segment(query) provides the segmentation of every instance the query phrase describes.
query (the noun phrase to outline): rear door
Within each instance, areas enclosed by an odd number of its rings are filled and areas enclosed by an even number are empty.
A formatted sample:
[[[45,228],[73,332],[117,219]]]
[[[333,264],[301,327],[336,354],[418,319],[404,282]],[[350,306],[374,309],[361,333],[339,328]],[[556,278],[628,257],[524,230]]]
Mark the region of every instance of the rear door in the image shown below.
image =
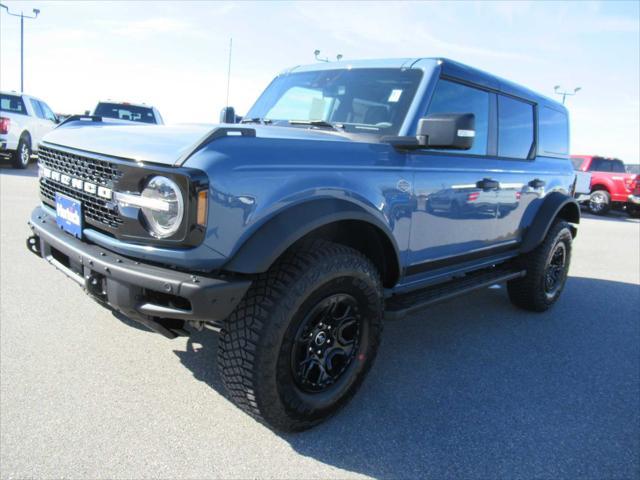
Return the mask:
[[[535,109],[534,105],[521,99],[501,94],[496,94],[498,136],[497,141],[497,156],[499,167],[493,176],[499,181],[496,232],[497,237],[503,241],[519,241],[524,227],[522,220],[531,203],[541,196],[549,179],[536,168],[535,159]]]

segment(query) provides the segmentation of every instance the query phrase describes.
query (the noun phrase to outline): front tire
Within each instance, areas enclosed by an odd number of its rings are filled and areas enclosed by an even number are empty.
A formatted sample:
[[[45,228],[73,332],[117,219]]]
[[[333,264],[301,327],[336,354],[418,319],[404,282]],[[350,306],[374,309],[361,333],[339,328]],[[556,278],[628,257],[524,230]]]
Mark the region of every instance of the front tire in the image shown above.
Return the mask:
[[[20,139],[20,140],[16,151],[13,156],[13,166],[18,169],[26,169],[28,166],[31,158],[32,152],[31,145],[29,139],[24,137]]]
[[[556,221],[549,230],[545,239],[542,244],[532,251],[523,255],[518,259],[519,267],[526,270],[526,276],[507,282],[507,289],[510,299],[514,305],[530,311],[543,312],[547,310],[557,301],[561,294],[567,279],[571,256],[572,240],[572,234],[568,223],[564,221]]]
[[[587,205],[589,210],[592,214],[599,215],[606,215],[611,208],[611,198],[609,193],[605,190],[595,190],[590,194],[590,198]]]
[[[321,422],[341,408],[356,392],[374,361],[381,336],[383,315],[383,294],[379,273],[369,259],[351,248],[324,241],[314,241],[287,253],[267,272],[259,276],[236,309],[228,319],[220,337],[218,362],[223,382],[234,402],[246,412],[275,429],[286,431],[304,430]]]

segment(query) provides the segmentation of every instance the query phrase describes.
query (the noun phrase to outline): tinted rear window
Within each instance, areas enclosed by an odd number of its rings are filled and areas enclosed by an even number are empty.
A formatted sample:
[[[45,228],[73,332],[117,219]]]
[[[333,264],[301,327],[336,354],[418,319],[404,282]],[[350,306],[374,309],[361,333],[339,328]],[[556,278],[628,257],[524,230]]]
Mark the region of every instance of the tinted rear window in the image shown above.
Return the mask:
[[[569,148],[569,128],[567,115],[563,112],[545,106],[539,109],[539,136],[540,150],[541,154],[562,155],[568,154]]]
[[[617,159],[611,159],[599,157],[594,157],[589,167],[589,171],[604,172],[622,173],[626,173],[626,170],[624,164],[621,160]]]
[[[523,159],[528,158],[534,139],[534,120],[533,105],[507,97],[500,95],[498,97],[498,120],[499,124],[498,137],[498,155],[502,157],[506,157]]]
[[[146,123],[156,123],[152,108],[122,104],[106,103],[101,103],[96,107],[95,114],[97,116]]]
[[[27,115],[26,109],[22,99],[20,96],[2,94],[0,97],[0,110],[20,114]]]

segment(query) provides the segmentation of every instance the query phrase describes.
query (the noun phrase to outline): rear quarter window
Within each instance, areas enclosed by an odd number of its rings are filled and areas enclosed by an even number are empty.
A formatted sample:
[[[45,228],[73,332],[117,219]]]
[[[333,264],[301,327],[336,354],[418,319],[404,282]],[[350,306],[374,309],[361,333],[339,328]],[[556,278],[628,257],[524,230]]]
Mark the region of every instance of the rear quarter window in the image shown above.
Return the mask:
[[[565,112],[548,107],[543,106],[539,110],[539,141],[540,145],[539,150],[541,155],[564,156],[569,153],[569,127],[568,118]]]

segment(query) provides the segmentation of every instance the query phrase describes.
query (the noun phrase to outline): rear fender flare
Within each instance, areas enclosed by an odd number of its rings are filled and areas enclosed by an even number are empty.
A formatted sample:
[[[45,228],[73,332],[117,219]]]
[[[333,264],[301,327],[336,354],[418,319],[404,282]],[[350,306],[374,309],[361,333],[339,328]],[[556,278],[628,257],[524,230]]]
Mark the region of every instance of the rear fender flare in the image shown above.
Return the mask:
[[[520,248],[521,253],[526,253],[531,251],[544,241],[548,231],[552,224],[557,218],[561,218],[571,223],[579,224],[580,220],[580,209],[578,204],[575,199],[561,192],[550,192],[544,199],[531,225],[527,230]],[[572,227],[572,234],[575,238],[577,231],[575,227]]]

